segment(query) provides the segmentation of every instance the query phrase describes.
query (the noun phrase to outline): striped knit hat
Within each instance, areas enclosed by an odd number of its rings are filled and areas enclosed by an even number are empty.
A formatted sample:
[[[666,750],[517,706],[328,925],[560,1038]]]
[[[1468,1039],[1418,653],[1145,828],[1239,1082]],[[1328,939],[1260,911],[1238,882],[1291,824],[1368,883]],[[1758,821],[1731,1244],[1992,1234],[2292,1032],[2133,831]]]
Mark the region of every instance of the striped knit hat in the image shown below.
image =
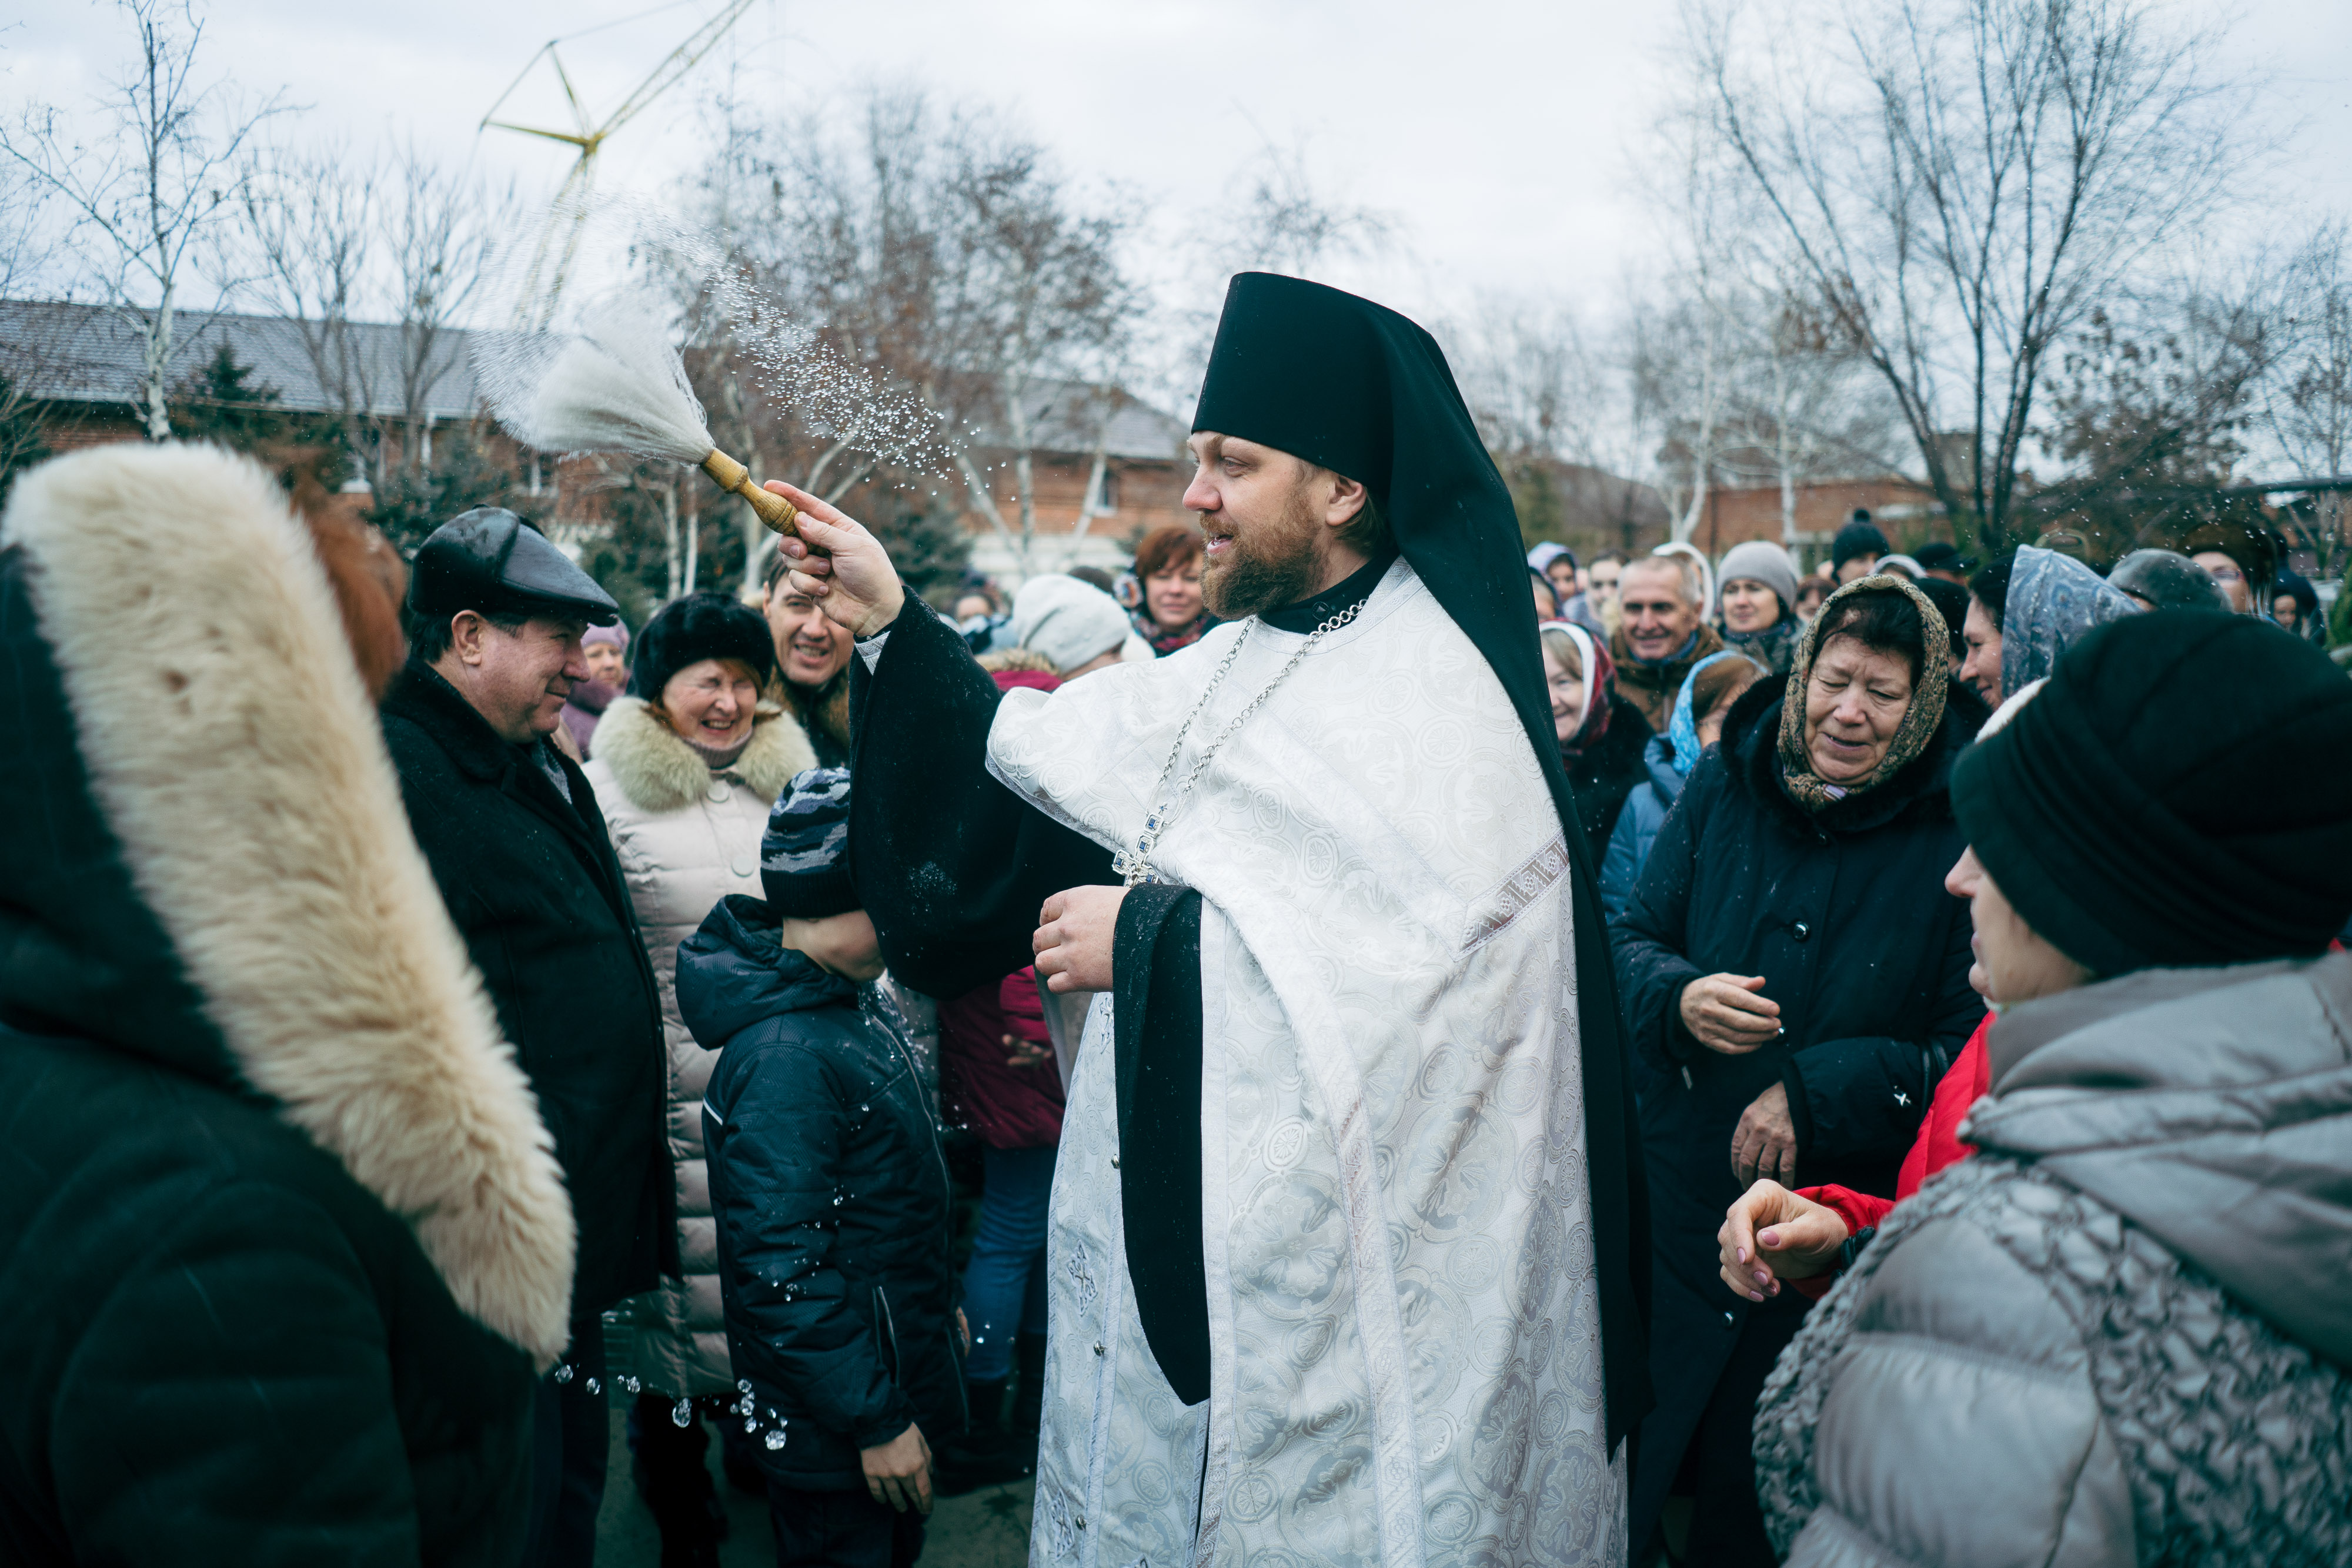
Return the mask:
[[[860,904],[847,869],[845,852],[850,810],[850,771],[845,768],[811,769],[797,775],[772,810],[761,842],[761,875],[766,898],[773,913],[786,918],[815,919],[856,910]]]

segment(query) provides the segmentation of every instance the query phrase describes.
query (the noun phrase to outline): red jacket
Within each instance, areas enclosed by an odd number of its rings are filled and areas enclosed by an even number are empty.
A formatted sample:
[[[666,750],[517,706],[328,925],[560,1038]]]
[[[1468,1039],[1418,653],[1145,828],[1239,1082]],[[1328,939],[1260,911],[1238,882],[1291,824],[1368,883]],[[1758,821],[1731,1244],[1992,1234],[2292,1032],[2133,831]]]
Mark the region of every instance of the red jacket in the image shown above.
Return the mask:
[[[1058,1069],[1054,1061],[1034,968],[1024,968],[940,1005],[942,1106],[950,1124],[968,1127],[988,1145],[1000,1149],[1045,1147],[1058,1145],[1065,1097]],[[1040,671],[994,671],[992,676],[1002,692],[1023,686],[1052,692],[1060,683],[1055,676]],[[1007,1064],[1006,1035],[1047,1048],[1047,1058],[1039,1065],[1016,1068]]]
[[[1914,1195],[1928,1176],[1971,1155],[1975,1148],[1958,1139],[1958,1128],[1976,1102],[1989,1091],[1990,1071],[1986,1040],[1997,1015],[1988,1012],[1937,1088],[1928,1113],[1900,1170],[1894,1199],[1832,1185],[1798,1190],[1800,1195],[1837,1211],[1852,1235],[1876,1227],[1899,1202]],[[1835,1274],[1791,1281],[1803,1294],[1818,1299],[1834,1282]]]
[[[943,1104],[950,1123],[969,1128],[992,1148],[1007,1149],[1053,1146],[1058,1144],[1065,1102],[1060,1077],[1053,1058],[1034,969],[1025,968],[940,1006]],[[1015,1068],[1007,1064],[1010,1050],[1002,1042],[1006,1034],[1046,1048],[1048,1055],[1039,1065]]]

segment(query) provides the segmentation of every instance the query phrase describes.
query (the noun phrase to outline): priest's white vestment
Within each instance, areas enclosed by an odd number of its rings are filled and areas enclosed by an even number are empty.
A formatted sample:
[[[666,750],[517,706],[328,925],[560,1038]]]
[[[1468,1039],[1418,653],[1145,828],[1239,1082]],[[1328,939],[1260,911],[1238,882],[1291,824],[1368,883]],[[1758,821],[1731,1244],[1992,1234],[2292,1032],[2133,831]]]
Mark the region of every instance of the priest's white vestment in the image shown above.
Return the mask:
[[[1110,998],[1095,998],[1070,1091],[1051,1203],[1049,1362],[1031,1552],[1035,1568],[1477,1564],[1622,1563],[1623,1472],[1604,1452],[1600,1312],[1590,1220],[1568,854],[1559,814],[1504,688],[1474,646],[1402,559],[1389,570],[1353,622],[1328,634],[1223,747],[1164,829],[1151,857],[1159,877],[1202,894],[1202,1194],[1211,1355],[1210,1399],[1188,1409],[1160,1375],[1134,1309],[1123,1246]],[[991,773],[1048,815],[1114,850],[1132,849],[1179,729],[1236,638],[1248,642],[1192,729],[1177,778],[1284,666],[1304,637],[1257,622],[1225,625],[1175,657],[1104,670],[1054,692],[1007,693],[989,737]]]

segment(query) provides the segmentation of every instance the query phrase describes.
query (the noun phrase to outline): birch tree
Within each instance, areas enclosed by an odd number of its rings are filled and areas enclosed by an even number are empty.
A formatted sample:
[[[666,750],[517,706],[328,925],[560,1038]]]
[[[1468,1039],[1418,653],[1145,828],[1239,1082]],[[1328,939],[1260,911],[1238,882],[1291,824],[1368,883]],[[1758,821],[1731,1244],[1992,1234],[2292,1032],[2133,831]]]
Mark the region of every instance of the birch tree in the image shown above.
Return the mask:
[[[278,96],[248,107],[222,82],[199,80],[198,58],[204,28],[189,5],[158,0],[119,0],[134,45],[129,68],[95,103],[96,134],[78,133],[73,120],[53,105],[35,104],[0,130],[0,152],[16,161],[49,192],[68,217],[65,241],[84,282],[141,345],[140,396],[147,435],[157,442],[171,438],[169,403],[186,288],[196,280],[222,225],[237,213],[238,169],[247,146],[265,122],[285,108]]]

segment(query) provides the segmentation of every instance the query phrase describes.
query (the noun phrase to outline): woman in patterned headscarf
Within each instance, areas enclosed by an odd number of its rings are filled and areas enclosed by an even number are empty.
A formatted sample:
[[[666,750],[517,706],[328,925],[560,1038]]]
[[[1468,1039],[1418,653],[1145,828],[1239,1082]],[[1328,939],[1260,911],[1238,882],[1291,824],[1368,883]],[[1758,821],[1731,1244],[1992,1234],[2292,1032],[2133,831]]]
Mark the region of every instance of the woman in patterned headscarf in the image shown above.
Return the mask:
[[[1730,706],[1718,747],[1701,756],[1612,936],[1625,1020],[1644,1072],[1639,1100],[1654,1249],[1652,1370],[1659,1404],[1641,1428],[1630,1511],[1637,1562],[1686,1452],[1697,1455],[1699,1502],[1685,1559],[1712,1563],[1770,1563],[1749,1465],[1749,1421],[1767,1372],[1801,1322],[1802,1297],[1729,1304],[1715,1275],[1721,1214],[1759,1174],[1801,1172],[1793,1186],[1829,1182],[1889,1195],[1935,1085],[1983,1013],[1969,982],[1968,907],[1942,886],[1963,845],[1947,790],[1951,768],[1986,716],[1974,692],[1951,685],[1944,619],[1910,582],[1873,574],[1834,592],[1800,642],[1788,682],[1760,682]]]

